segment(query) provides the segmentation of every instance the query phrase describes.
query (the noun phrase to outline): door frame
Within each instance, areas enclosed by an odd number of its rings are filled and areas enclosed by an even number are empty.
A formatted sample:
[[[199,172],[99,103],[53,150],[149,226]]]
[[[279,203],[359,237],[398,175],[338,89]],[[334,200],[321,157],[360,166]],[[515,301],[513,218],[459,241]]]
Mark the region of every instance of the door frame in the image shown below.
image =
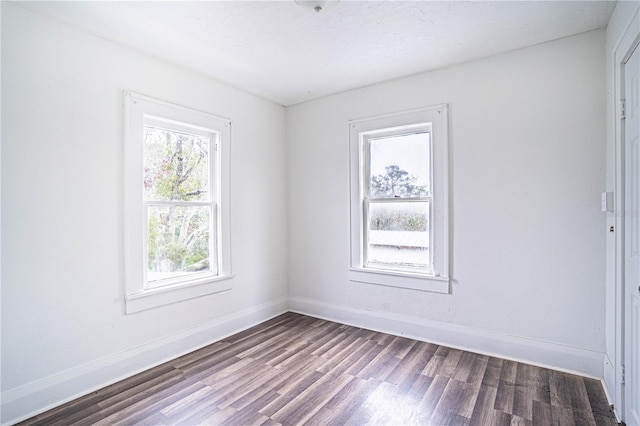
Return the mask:
[[[625,390],[623,381],[625,354],[625,286],[624,279],[625,273],[624,252],[625,224],[624,220],[625,214],[625,173],[624,169],[625,161],[624,145],[625,141],[624,128],[624,121],[622,117],[622,99],[624,99],[624,69],[626,61],[640,44],[640,9],[636,9],[633,17],[630,21],[623,35],[617,43],[613,53],[613,74],[614,130],[615,152],[616,159],[615,166],[615,191],[617,195],[615,209],[616,213],[615,222],[616,235],[615,242],[616,259],[615,290],[615,386],[613,400],[618,418],[624,420],[626,410],[625,403]]]

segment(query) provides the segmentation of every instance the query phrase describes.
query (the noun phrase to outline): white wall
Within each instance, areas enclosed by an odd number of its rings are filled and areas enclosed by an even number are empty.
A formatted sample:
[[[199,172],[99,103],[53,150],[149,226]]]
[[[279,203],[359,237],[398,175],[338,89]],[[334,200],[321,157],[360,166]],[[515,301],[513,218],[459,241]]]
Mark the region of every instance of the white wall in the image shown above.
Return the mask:
[[[607,90],[606,103],[606,190],[615,193],[616,187],[616,116],[615,106],[619,101],[619,97],[615,90],[614,83],[614,58],[615,52],[632,19],[640,8],[640,3],[633,1],[618,1],[606,29],[606,86]],[[616,272],[621,273],[617,271],[616,256],[616,236],[621,233],[606,233],[606,355],[604,367],[604,377],[605,387],[616,406],[621,407],[621,389],[616,382],[616,364],[620,366],[621,352],[616,346],[616,323],[620,318],[619,312],[616,307]],[[607,216],[607,223],[606,228],[618,226],[619,215],[612,214]]]
[[[2,2],[2,373],[3,423],[91,388],[173,356],[287,310],[287,200],[284,108],[229,86],[142,55],[71,28],[7,2]],[[232,234],[233,290],[130,315],[124,315],[122,271],[122,175],[123,93],[126,89],[232,119]]]
[[[605,294],[605,215],[600,211],[599,198],[605,183],[605,106],[604,31],[595,31],[521,50],[336,95],[294,106],[287,110],[290,228],[289,284],[291,309],[488,353],[518,358],[601,377],[605,340],[604,298]],[[349,282],[346,275],[349,262],[348,161],[347,120],[449,102],[450,106],[451,229],[453,294],[447,295]]]

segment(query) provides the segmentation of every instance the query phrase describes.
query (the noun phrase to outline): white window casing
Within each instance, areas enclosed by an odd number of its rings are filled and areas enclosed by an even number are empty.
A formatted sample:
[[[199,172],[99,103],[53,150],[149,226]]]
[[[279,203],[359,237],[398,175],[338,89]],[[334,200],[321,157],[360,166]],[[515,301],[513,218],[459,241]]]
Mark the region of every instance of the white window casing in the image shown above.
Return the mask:
[[[230,157],[231,120],[127,91],[124,95],[124,259],[125,312],[129,314],[156,307],[231,289],[230,228],[229,219]],[[170,132],[183,132],[209,139],[208,164],[208,193],[202,201],[145,200],[143,184],[144,176],[143,164],[144,160],[143,143],[145,126],[161,127]],[[148,277],[147,265],[148,245],[148,214],[150,206],[158,208],[165,207],[201,207],[209,212],[210,224],[209,270],[158,280]]]
[[[349,121],[350,180],[351,250],[349,277],[350,281],[418,290],[445,293],[450,293],[449,262],[448,134],[448,106],[444,104],[400,113]],[[401,136],[412,133],[428,133],[430,145],[429,162],[430,181],[428,191],[416,196],[376,198],[372,196],[369,186],[372,173],[369,169],[371,165],[370,142],[375,138]],[[418,267],[409,267],[390,264],[380,265],[368,260],[367,248],[373,238],[379,241],[384,236],[379,236],[380,232],[371,232],[368,220],[371,205],[382,205],[386,203],[394,203],[407,206],[411,203],[428,204],[428,262]],[[415,238],[420,233],[410,232],[405,235]],[[407,242],[407,245],[421,245],[415,242]]]

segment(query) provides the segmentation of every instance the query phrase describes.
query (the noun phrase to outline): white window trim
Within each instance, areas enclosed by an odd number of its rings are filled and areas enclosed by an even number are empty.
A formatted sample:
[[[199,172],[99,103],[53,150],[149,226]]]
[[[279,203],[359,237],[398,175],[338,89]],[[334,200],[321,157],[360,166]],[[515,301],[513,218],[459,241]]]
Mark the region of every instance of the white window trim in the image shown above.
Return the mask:
[[[351,222],[350,237],[351,255],[349,273],[349,281],[379,285],[442,293],[450,293],[449,262],[449,199],[448,154],[448,106],[444,104],[393,114],[349,121],[350,183],[350,204]],[[364,154],[361,139],[361,133],[381,129],[414,125],[418,123],[431,123],[432,163],[432,192],[433,200],[430,237],[432,242],[431,252],[433,269],[431,273],[420,273],[397,270],[378,269],[363,266],[365,224],[363,222],[363,182]]]
[[[169,304],[228,290],[232,287],[230,232],[230,172],[229,168],[230,160],[231,121],[214,115],[173,104],[125,90],[124,99],[124,259],[125,313],[129,314]],[[142,171],[143,146],[141,142],[145,116],[151,116],[214,130],[220,134],[216,156],[217,179],[215,188],[217,211],[217,237],[218,274],[213,277],[192,276],[172,285],[146,289],[144,281],[146,267],[144,234],[146,215],[143,210]]]

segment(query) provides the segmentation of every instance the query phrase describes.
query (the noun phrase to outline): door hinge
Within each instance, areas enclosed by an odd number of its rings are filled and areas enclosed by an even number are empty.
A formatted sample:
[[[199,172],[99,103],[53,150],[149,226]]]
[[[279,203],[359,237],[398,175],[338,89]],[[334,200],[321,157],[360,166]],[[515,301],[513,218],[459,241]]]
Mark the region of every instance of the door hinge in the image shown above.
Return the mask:
[[[620,109],[620,115],[621,119],[625,119],[626,117],[626,100],[624,99],[621,100]]]
[[[623,385],[625,384],[625,364],[621,365],[621,380],[620,384]]]

